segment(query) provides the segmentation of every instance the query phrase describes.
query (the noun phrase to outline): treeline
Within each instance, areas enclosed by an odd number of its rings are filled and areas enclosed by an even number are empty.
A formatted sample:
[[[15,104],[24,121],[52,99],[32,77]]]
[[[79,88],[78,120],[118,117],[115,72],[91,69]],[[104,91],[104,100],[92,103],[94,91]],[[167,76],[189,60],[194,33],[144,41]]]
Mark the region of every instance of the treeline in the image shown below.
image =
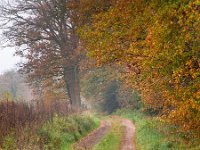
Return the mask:
[[[132,90],[129,86],[125,85],[121,79],[119,74],[120,74],[119,70],[117,69],[113,66],[105,66],[103,67],[90,69],[89,71],[84,74],[82,74],[81,81],[81,88],[82,94],[93,107],[91,108],[96,110],[97,111],[105,113],[110,114],[114,112],[118,109],[126,107],[126,108],[135,109],[137,110],[142,108],[143,105],[141,101],[141,96],[140,96],[138,91],[134,90]]]
[[[96,63],[99,67],[105,64],[116,64],[120,70],[120,76],[126,84],[132,88],[141,92],[142,100],[145,106],[145,109],[159,116],[165,121],[169,122],[177,126],[177,130],[183,132],[189,136],[199,136],[200,126],[199,117],[200,119],[200,68],[200,56],[199,45],[200,33],[199,0],[165,0],[167,1],[153,0],[149,1],[143,0],[121,0],[117,1],[101,1],[101,5],[95,5],[99,2],[93,1],[83,10],[91,20],[78,30],[81,37],[84,42],[84,46],[88,51],[89,56],[96,59]]]
[[[29,101],[32,99],[33,99],[33,95],[31,87],[27,83],[25,75],[22,75],[18,72],[14,70],[10,70],[0,75],[0,100],[3,96],[5,98],[19,100],[23,100],[28,102]]]

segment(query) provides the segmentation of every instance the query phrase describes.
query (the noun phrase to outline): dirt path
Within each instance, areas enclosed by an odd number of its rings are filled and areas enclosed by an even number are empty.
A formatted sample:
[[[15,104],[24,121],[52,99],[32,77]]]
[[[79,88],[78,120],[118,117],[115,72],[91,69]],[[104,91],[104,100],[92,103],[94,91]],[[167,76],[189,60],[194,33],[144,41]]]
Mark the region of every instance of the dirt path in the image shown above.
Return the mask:
[[[102,121],[100,127],[95,130],[88,135],[84,138],[80,140],[77,144],[74,145],[74,150],[91,150],[94,146],[95,145],[99,142],[108,131],[111,127],[111,122],[115,123],[119,123],[119,121],[121,125],[125,127],[124,133],[120,143],[120,150],[136,150],[135,144],[134,143],[135,127],[133,123],[130,120],[122,118],[118,116],[111,116],[111,118],[107,120]]]
[[[79,141],[75,146],[74,144],[74,149],[77,150],[88,150],[92,149],[93,146],[98,143],[107,132],[108,130],[111,126],[111,122],[106,120],[107,121],[103,120],[105,121],[102,121],[100,127],[95,130],[88,135],[84,138]]]
[[[120,150],[136,150],[136,148],[133,141],[134,141],[135,127],[134,125],[130,120],[126,119],[122,119],[122,124],[125,128],[125,132],[121,142],[121,146]]]

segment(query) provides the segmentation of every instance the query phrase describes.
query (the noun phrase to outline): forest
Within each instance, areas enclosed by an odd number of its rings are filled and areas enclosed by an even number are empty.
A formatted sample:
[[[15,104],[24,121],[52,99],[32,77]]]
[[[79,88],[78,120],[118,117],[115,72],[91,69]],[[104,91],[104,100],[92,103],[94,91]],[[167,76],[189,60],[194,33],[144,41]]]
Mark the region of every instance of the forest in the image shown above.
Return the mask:
[[[200,0],[194,0],[5,0],[0,6],[0,20],[1,40],[5,47],[15,47],[15,54],[24,60],[16,68],[0,74],[0,150],[137,150],[200,150]]]

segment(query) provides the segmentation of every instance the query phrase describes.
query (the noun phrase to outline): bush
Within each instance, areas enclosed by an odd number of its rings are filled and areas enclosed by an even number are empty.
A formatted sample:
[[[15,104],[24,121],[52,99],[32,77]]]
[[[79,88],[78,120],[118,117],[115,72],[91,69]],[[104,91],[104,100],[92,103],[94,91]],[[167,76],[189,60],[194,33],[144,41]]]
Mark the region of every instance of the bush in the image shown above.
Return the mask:
[[[3,150],[12,150],[17,149],[16,146],[17,148],[16,143],[14,136],[10,135],[8,135],[4,138],[2,146]]]

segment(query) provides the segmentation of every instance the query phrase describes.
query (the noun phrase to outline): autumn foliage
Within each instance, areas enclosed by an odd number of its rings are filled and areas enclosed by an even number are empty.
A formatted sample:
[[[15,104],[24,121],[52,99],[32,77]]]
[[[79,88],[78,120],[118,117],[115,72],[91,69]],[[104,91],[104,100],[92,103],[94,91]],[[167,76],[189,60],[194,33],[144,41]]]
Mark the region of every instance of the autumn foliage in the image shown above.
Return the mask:
[[[180,130],[186,133],[192,133],[199,136],[200,126],[200,52],[199,48],[200,34],[200,4],[198,0],[182,0],[169,0],[165,1],[153,0],[148,1],[144,0],[120,0],[118,1],[113,1],[109,9],[96,13],[91,17],[92,21],[91,25],[86,24],[79,31],[80,34],[88,51],[88,55],[96,59],[97,67],[106,64],[115,63],[123,68],[122,77],[125,83],[142,92],[143,101],[145,105],[146,109],[150,108],[158,111],[162,119],[179,126]]]

